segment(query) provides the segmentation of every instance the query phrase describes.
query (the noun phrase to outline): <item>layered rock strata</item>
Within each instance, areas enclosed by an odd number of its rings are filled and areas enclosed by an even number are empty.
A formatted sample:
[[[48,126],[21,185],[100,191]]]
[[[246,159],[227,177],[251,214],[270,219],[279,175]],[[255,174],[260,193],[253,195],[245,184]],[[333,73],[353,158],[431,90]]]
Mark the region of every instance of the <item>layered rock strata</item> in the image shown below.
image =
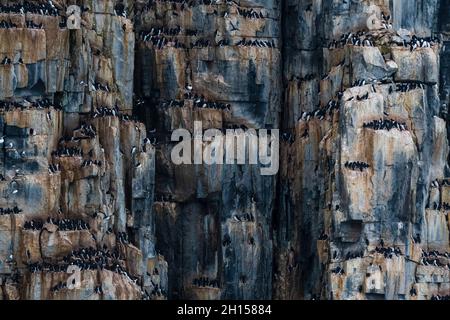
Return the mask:
[[[449,101],[449,0],[411,0],[314,1],[310,0],[174,1],[80,1],[28,1],[22,13],[7,0],[0,3],[0,166],[0,299],[385,299],[426,300],[450,296],[449,253],[448,107]],[[201,121],[204,129],[240,128],[247,137],[252,129],[281,129],[279,174],[263,177],[260,165],[175,165],[171,159],[173,130],[183,128],[194,134],[195,121]],[[65,285],[74,265],[80,267],[80,285],[73,289]],[[80,28],[74,21],[76,13],[69,5],[80,6]]]

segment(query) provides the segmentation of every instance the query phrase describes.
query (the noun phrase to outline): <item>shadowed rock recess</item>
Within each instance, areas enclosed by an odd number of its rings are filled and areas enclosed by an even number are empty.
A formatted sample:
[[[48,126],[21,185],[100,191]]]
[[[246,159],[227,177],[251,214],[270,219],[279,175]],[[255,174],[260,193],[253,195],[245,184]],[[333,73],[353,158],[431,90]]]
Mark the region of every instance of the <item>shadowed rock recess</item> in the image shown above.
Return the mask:
[[[450,195],[448,108],[450,97],[450,0],[217,0],[145,0],[129,1],[98,0],[0,1],[0,299],[12,300],[69,299],[283,299],[430,300],[450,297],[449,219]],[[202,121],[203,128],[281,129],[280,170],[275,176],[261,176],[259,165],[173,165],[171,133],[181,127],[193,131],[195,121]],[[73,288],[71,273],[75,265],[82,271]],[[77,23],[72,4],[80,7],[81,23]]]

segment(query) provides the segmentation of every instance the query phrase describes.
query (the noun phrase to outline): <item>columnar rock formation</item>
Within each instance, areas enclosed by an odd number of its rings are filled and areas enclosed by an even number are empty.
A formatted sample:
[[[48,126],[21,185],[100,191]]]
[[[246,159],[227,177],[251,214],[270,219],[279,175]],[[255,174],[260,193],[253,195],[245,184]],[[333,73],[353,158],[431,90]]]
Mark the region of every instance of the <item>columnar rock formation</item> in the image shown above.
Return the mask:
[[[446,137],[446,110],[441,110],[439,86],[441,44],[414,49],[403,44],[415,35],[419,37],[440,37],[437,27],[439,3],[432,1],[397,1],[321,2],[308,2],[286,1],[284,11],[288,13],[285,22],[284,78],[286,85],[282,127],[296,133],[296,142],[283,147],[280,177],[278,225],[286,227],[277,231],[277,248],[274,260],[278,262],[275,277],[274,296],[283,299],[429,299],[436,295],[444,296],[449,294],[448,258],[444,255],[449,249],[448,218],[446,204],[448,143]],[[365,31],[360,41],[345,41],[336,45],[343,33]],[[375,120],[381,122],[392,120],[403,125],[393,129],[367,125]],[[301,113],[315,111],[318,107],[328,111],[306,119]],[[443,255],[431,255],[421,263],[422,254],[437,250]],[[340,108],[330,111],[330,99],[338,102]],[[354,162],[365,163],[367,167],[351,167]],[[381,18],[392,16],[393,25]]]
[[[275,195],[275,176],[260,176],[258,167],[248,165],[218,165],[174,166],[169,157],[174,143],[167,143],[173,130],[182,127],[193,131],[193,121],[202,121],[203,127],[223,129],[235,125],[251,128],[278,127],[281,95],[280,83],[274,79],[280,79],[280,7],[272,0],[258,4],[248,3],[240,8],[229,4],[205,5],[200,1],[183,7],[170,1],[160,1],[147,8],[136,6],[141,12],[136,23],[136,31],[139,35],[136,52],[136,92],[146,103],[147,119],[154,124],[160,142],[156,154],[156,203],[155,207],[157,246],[169,263],[169,292],[172,298],[216,299],[221,298],[235,299],[270,298],[272,287],[272,217]],[[193,105],[198,99],[197,95],[208,101],[220,103],[231,108],[200,108]],[[238,11],[252,9],[263,14],[264,18],[255,19],[242,17]],[[269,41],[270,47],[235,45],[244,38],[248,41]],[[201,285],[195,280],[203,278],[218,280],[218,286]],[[236,221],[233,217],[250,214],[254,217],[253,221]],[[184,107],[172,106],[167,101],[184,99]],[[152,39],[167,39],[168,43],[160,44]],[[171,31],[179,28],[181,32],[171,35]],[[170,29],[159,32],[161,28]]]
[[[449,242],[450,179],[448,169],[448,135],[450,3],[446,0],[399,0],[323,1],[307,0],[175,1],[63,0],[50,2],[26,0],[22,12],[9,1],[0,1],[0,125],[1,135],[0,262],[0,299],[431,299],[450,295]],[[194,121],[201,121],[204,128],[281,129],[280,172],[273,176],[260,175],[260,165],[175,165],[171,160],[171,133],[180,127],[194,132]],[[66,282],[73,264],[81,268],[81,285],[73,289]],[[74,10],[69,5],[79,5],[81,18],[78,29]]]
[[[157,255],[154,248],[154,220],[151,215],[153,203],[155,164],[155,148],[150,144],[145,144],[146,127],[132,117],[135,37],[131,20],[115,14],[113,1],[86,1],[80,30],[66,28],[66,3],[54,1],[60,14],[53,15],[45,6],[43,11],[34,8],[42,2],[28,2],[24,14],[3,7],[0,20],[15,23],[14,27],[0,29],[1,56],[11,60],[5,61],[0,67],[2,109],[1,128],[3,139],[1,152],[2,174],[0,208],[17,208],[20,212],[0,215],[0,252],[1,296],[8,299],[142,299],[144,289],[156,298],[162,297],[166,282],[167,265],[163,258]],[[63,285],[69,276],[67,268],[71,263],[81,267],[81,287],[70,290]],[[4,0],[3,5],[15,5]],[[37,25],[32,29],[28,21]]]

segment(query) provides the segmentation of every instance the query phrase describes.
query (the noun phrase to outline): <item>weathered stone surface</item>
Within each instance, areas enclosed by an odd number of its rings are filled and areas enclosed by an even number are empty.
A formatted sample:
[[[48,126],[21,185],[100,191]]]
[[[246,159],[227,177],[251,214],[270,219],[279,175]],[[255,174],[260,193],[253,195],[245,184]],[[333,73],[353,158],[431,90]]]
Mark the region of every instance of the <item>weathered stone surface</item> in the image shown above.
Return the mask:
[[[439,57],[432,48],[421,48],[411,53],[408,48],[398,48],[394,47],[392,50],[392,54],[393,60],[398,64],[398,71],[395,75],[395,81],[419,81],[436,84],[439,80]]]
[[[391,76],[398,71],[398,66],[392,63],[388,64],[384,59],[380,51],[377,47],[356,47],[351,49],[350,58],[353,72],[352,79],[375,79],[380,80],[384,78]]]
[[[439,91],[442,75],[442,44],[411,51],[394,43],[402,36],[428,36],[437,30],[437,14],[440,1],[395,1],[349,1],[345,2],[325,1],[314,3],[305,10],[305,4],[288,0],[284,29],[293,39],[284,44],[284,78],[286,82],[282,127],[295,133],[295,143],[282,143],[279,200],[276,234],[274,297],[284,299],[428,299],[437,294],[448,295],[446,277],[446,261],[439,267],[421,265],[422,251],[437,250],[443,254],[449,250],[447,209],[441,207],[448,197],[445,182],[431,188],[433,180],[446,178],[448,174],[448,143],[444,126],[447,113],[440,108],[442,95],[448,105],[448,97]],[[340,38],[342,34],[367,29],[364,25],[370,16],[380,18],[382,12],[392,16],[393,30],[370,31],[375,47],[348,44],[335,49],[325,48],[331,40]],[[407,130],[371,130],[363,125],[379,119],[391,119],[406,124]],[[301,120],[303,113],[323,108],[333,99],[339,102],[339,109],[320,120],[313,116],[309,121]],[[398,247],[403,254],[390,258],[376,252],[382,238],[385,247]],[[422,82],[423,86],[404,92],[398,91],[395,82]],[[368,170],[350,170],[345,163],[359,161],[369,164]],[[366,85],[353,87],[356,80],[366,79]],[[434,283],[423,285],[416,279],[420,273],[422,282]],[[297,33],[298,25],[302,25],[303,33]],[[340,100],[336,95],[340,90],[344,94]],[[344,269],[342,274],[336,273],[337,267]],[[436,268],[440,272],[421,271]],[[416,288],[417,295],[411,294],[411,288]],[[372,85],[374,79],[380,81]],[[367,99],[361,99],[367,93]]]
[[[450,294],[448,262],[450,190],[448,159],[448,105],[450,101],[450,23],[447,0],[276,1],[272,0],[247,1],[184,5],[166,1],[83,0],[76,3],[90,9],[82,12],[80,28],[68,29],[59,15],[0,13],[0,20],[15,22],[17,28],[0,28],[0,60],[9,57],[12,62],[0,64],[0,101],[16,102],[22,107],[0,108],[0,208],[21,208],[21,213],[0,215],[0,299],[272,299],[389,299],[422,300]],[[171,133],[180,127],[194,132],[194,121],[202,121],[203,130],[214,128],[279,129],[293,140],[281,141],[280,170],[276,176],[261,176],[259,165],[175,165],[171,159]],[[71,274],[53,270],[81,250],[103,250],[116,257],[115,265],[91,266],[81,272],[81,287],[72,290],[60,286]],[[346,44],[334,48],[328,44],[345,33],[366,31],[374,46]],[[442,41],[429,48],[402,47],[403,40],[410,41],[414,34],[421,37],[438,36]],[[403,129],[375,130],[366,124],[383,119],[405,124]],[[180,33],[158,32],[168,41],[152,43],[147,33],[161,27],[178,29]],[[81,220],[89,226],[66,231],[54,222],[63,219]],[[199,98],[223,104],[227,108],[201,108],[193,102]],[[74,1],[55,1],[62,16]],[[257,18],[245,18],[238,10],[252,10],[262,14]],[[360,161],[370,165],[365,170],[351,169],[349,163]],[[37,99],[49,99],[47,107],[32,105]],[[393,17],[384,30],[382,12]],[[169,103],[173,99],[185,100],[183,108]],[[42,228],[30,228],[31,221],[42,222]],[[125,6],[127,18],[120,13],[119,2]],[[42,28],[27,28],[30,19]],[[241,40],[252,41],[254,45],[237,45]],[[334,110],[327,109],[331,100],[337,102]],[[434,250],[440,253],[436,258],[427,254]],[[192,45],[199,40],[210,45]],[[409,83],[407,90],[396,88]],[[381,252],[396,247],[396,252]]]
[[[149,143],[143,151],[143,142],[147,135],[145,125],[137,121],[111,116],[94,119],[90,113],[99,107],[117,108],[124,113],[130,113],[133,108],[134,58],[135,36],[132,21],[114,14],[115,1],[85,1],[84,5],[93,9],[83,13],[81,30],[69,30],[64,26],[62,17],[37,14],[1,14],[1,18],[16,23],[18,28],[0,28],[0,55],[11,59],[13,63],[0,65],[0,100],[16,101],[23,108],[1,109],[0,128],[5,141],[1,143],[1,163],[4,180],[0,182],[1,208],[12,208],[16,206],[22,210],[21,214],[0,215],[0,272],[2,299],[138,299],[151,294],[154,287],[145,286],[148,292],[143,295],[145,280],[152,271],[146,269],[148,260],[155,257],[155,230],[152,212],[155,169],[155,148]],[[52,291],[53,287],[66,280],[70,275],[45,268],[41,271],[32,273],[30,265],[35,263],[57,265],[74,251],[89,248],[115,250],[120,248],[126,263],[122,267],[128,274],[108,271],[82,271],[81,289]],[[81,219],[90,225],[86,230],[62,230],[53,223],[45,223],[48,218],[55,220],[68,219]],[[167,264],[159,279],[152,284],[160,286],[159,300],[167,294]],[[31,230],[24,227],[32,220],[44,222],[43,230]],[[80,155],[54,154],[66,148],[81,149]],[[48,99],[52,107],[37,108],[33,103],[39,99]],[[87,138],[82,125],[92,125],[95,135]],[[27,28],[26,21],[42,24],[42,28]],[[100,296],[93,290],[100,285],[104,294]],[[135,156],[129,156],[134,145],[139,149]],[[61,9],[67,5],[66,1],[57,1]],[[98,84],[108,85],[108,89],[99,89]],[[165,266],[162,257],[157,264]],[[136,170],[138,160],[142,165]],[[88,164],[91,159],[97,164]]]

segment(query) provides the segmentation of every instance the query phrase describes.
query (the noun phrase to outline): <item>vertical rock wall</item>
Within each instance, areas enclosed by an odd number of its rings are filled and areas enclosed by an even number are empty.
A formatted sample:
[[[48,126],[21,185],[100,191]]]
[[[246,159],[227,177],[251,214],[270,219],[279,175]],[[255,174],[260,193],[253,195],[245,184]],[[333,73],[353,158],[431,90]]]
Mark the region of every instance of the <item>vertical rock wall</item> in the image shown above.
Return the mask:
[[[149,7],[137,6],[136,32],[140,35],[136,47],[136,93],[146,102],[144,115],[157,131],[159,144],[156,151],[156,195],[157,247],[167,259],[169,264],[169,297],[174,298],[205,299],[268,299],[272,297],[272,215],[276,190],[275,177],[260,176],[258,167],[247,165],[216,165],[174,166],[170,159],[170,153],[174,144],[170,142],[171,131],[180,128],[188,129],[192,134],[194,121],[202,121],[204,128],[224,129],[234,126],[258,129],[278,127],[281,102],[281,89],[277,80],[281,77],[280,7],[278,1],[242,2],[239,10],[254,10],[262,14],[263,18],[255,19],[246,18],[239,14],[237,6],[224,3],[206,5],[199,1],[184,5],[169,2],[156,2]],[[228,104],[229,108],[199,108],[194,105],[196,98],[186,98],[186,94],[202,96],[207,101]],[[270,41],[274,47],[239,46],[235,45],[244,38],[248,41]],[[148,37],[163,27],[168,29],[152,39],[165,39],[164,46]],[[252,220],[235,221],[234,217],[252,215]],[[175,100],[184,102],[184,107],[171,106],[169,102]],[[198,279],[212,279],[213,285],[203,285]],[[169,30],[182,30],[174,35]]]
[[[429,1],[348,1],[343,3],[334,1],[286,1],[284,9],[287,13],[284,34],[293,36],[285,39],[284,55],[285,105],[283,109],[283,128],[296,134],[296,143],[283,145],[280,180],[277,246],[274,260],[277,264],[274,276],[274,296],[283,299],[430,299],[434,296],[448,296],[448,261],[445,255],[449,248],[448,215],[445,203],[448,147],[446,128],[446,110],[442,110],[440,93],[446,94],[439,87],[440,73],[445,80],[445,63],[440,58],[446,59],[444,44],[412,51],[394,43],[402,36],[416,34],[421,37],[438,35],[439,2]],[[363,29],[375,44],[370,46],[346,45],[336,47],[328,45],[345,33],[356,33]],[[382,118],[404,123],[406,130],[373,130],[364,124]],[[369,16],[381,18],[383,13],[392,17],[393,28],[368,31]],[[404,92],[396,87],[411,82],[422,84]],[[367,169],[353,169],[347,165],[357,161],[367,164]],[[330,110],[329,100],[334,100],[338,107]],[[305,117],[304,112],[312,112],[317,116]],[[325,115],[315,112],[322,109],[327,111]]]
[[[2,174],[0,208],[17,208],[19,212],[0,215],[1,234],[0,250],[1,298],[12,299],[138,299],[149,296],[160,298],[165,293],[167,263],[155,253],[155,222],[152,214],[156,153],[151,143],[144,143],[147,133],[144,125],[132,117],[135,34],[131,20],[117,14],[114,1],[53,1],[61,13],[55,16],[45,10],[41,12],[28,8],[48,2],[28,1],[25,14],[12,12],[0,14],[3,21],[14,21],[17,27],[0,29],[1,56],[13,61],[0,67],[0,97],[2,101],[1,129],[4,140],[1,151]],[[66,6],[76,4],[83,6],[81,30],[66,29]],[[81,286],[73,291],[62,285],[69,277],[68,264],[77,264],[81,269]],[[98,252],[102,252],[107,259],[101,264]],[[36,28],[28,27],[31,20]]]
[[[27,13],[0,13],[0,19],[16,25],[0,29],[0,60],[12,59],[0,65],[0,165],[0,209],[0,299],[429,299],[450,294],[449,266],[448,177],[449,31],[449,0],[372,0],[350,1],[316,0],[166,1],[53,0],[59,15],[27,9]],[[261,176],[259,165],[173,165],[171,132],[182,127],[193,133],[195,121],[202,121],[203,129],[243,129],[281,129],[280,170],[276,176]],[[343,35],[364,30],[372,45],[328,45]],[[81,264],[81,287],[73,290],[64,287],[69,263]],[[66,28],[67,6],[75,4],[82,8],[80,30]],[[413,36],[440,38],[429,48],[410,49],[400,44]],[[394,128],[378,130],[368,124],[381,120],[400,124]],[[383,28],[382,15],[389,16],[393,27]],[[27,1],[27,5],[43,5],[46,1]],[[357,162],[368,164],[366,168],[352,167]]]

